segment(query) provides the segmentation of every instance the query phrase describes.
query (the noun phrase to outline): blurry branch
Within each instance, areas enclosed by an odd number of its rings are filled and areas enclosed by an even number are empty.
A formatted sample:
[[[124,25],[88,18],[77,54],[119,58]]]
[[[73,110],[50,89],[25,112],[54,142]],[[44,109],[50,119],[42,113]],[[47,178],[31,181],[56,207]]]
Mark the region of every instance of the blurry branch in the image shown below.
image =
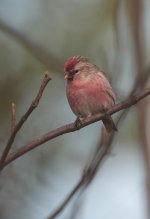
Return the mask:
[[[48,74],[47,71],[44,76],[44,78],[41,85],[37,95],[28,109],[15,126],[14,121],[12,121],[13,125],[13,129],[6,145],[2,154],[0,161],[0,168],[3,168],[4,162],[5,164],[5,159],[6,159],[9,152],[15,139],[16,135],[26,121],[33,111],[38,105],[41,98],[44,90],[46,86],[51,79]],[[12,109],[13,107],[12,112],[13,110],[12,115],[13,113],[12,118],[13,116],[12,120],[14,120],[14,116],[15,112],[14,107],[14,103],[12,106]]]
[[[60,63],[60,61],[51,54],[41,47],[27,36],[25,33],[19,31],[13,27],[12,27],[8,24],[1,20],[0,21],[0,30],[7,34],[16,40],[23,44],[24,47],[37,59],[43,64],[47,66],[49,68],[54,71],[56,71],[60,72],[62,69],[62,63]]]
[[[78,191],[86,182],[86,178],[87,178],[86,172],[84,172],[81,178],[69,194],[65,199],[66,200],[63,200],[62,204],[55,210],[54,211],[47,219],[54,219],[57,215],[61,213],[62,211],[66,206],[72,198]]]
[[[83,172],[83,173],[80,180],[78,182],[73,189],[58,208],[56,209],[55,210],[47,219],[54,219],[66,206],[73,197],[79,190],[79,189],[83,189],[81,194],[80,195],[84,192],[86,188],[90,183],[93,179],[97,171],[99,166],[103,159],[107,154],[110,148],[112,141],[113,137],[114,137],[115,133],[114,131],[109,134],[106,133],[104,127],[103,127],[102,131],[100,147],[100,150],[97,150],[97,152],[93,157],[92,161],[88,165]],[[107,135],[107,138],[106,136]]]
[[[12,103],[11,106],[11,134],[13,132],[16,122],[16,107],[15,103]]]
[[[143,19],[143,10],[144,2],[141,0],[133,0],[132,3],[132,9],[131,14],[133,14],[134,15],[133,20],[133,37],[135,44],[135,48],[136,66],[139,72],[137,72],[139,80],[142,78],[142,72],[144,68],[144,55],[143,57],[144,52],[143,41],[144,43],[143,36],[143,27],[142,23],[144,22]],[[148,209],[150,209],[150,151],[149,133],[147,124],[148,114],[148,109],[149,103],[148,99],[145,99],[145,100],[138,104],[138,109],[139,135],[141,141],[143,146],[143,149],[145,157],[145,161],[147,172],[147,181],[148,199]],[[150,210],[149,211],[149,216],[150,214]]]
[[[17,149],[13,152],[8,154],[8,149],[14,140],[14,136],[15,137],[19,127],[19,130],[24,122],[24,117],[23,117],[14,130],[8,141],[7,146],[5,149],[6,152],[3,155],[1,159],[2,167],[1,165],[2,169],[4,167],[14,160],[26,153],[40,145],[63,134],[73,132],[86,126],[93,123],[98,121],[104,119],[106,115],[104,114],[99,114],[101,113],[94,115],[91,117],[84,120],[80,126],[81,127],[76,127],[75,123],[72,123],[61,127],[55,130],[49,132],[38,139],[31,142]],[[123,109],[129,108],[130,107],[135,104],[142,99],[150,94],[150,88],[147,88],[137,94],[130,97],[125,101],[121,103],[117,104],[112,108],[108,110],[107,114],[111,115]],[[33,110],[32,107],[34,107],[34,103],[33,106],[32,106],[28,109],[31,109],[24,114],[28,116],[28,114]],[[7,151],[8,156],[6,154]]]

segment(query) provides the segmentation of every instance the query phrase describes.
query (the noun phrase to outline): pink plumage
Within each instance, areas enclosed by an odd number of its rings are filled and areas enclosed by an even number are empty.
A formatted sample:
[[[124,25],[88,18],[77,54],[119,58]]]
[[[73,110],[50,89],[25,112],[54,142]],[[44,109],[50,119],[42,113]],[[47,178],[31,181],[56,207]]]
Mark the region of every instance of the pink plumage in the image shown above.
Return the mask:
[[[72,110],[76,116],[80,119],[81,118],[85,118],[100,112],[105,112],[115,104],[116,97],[114,92],[106,76],[97,66],[93,64],[86,58],[82,56],[75,56],[66,61],[64,67],[65,75],[65,79],[67,79],[67,87],[66,89],[68,101]],[[109,132],[113,130],[117,130],[117,129],[111,117],[112,116],[107,116],[103,121],[104,124],[107,131]]]

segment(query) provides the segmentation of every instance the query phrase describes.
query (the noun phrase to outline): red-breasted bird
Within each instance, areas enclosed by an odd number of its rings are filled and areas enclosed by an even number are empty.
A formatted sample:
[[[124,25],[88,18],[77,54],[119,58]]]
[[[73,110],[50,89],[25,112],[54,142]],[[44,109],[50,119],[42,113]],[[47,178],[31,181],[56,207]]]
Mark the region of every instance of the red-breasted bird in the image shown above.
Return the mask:
[[[70,58],[65,62],[64,67],[64,78],[67,79],[67,84],[66,91],[69,104],[72,110],[78,119],[83,119],[87,117],[91,116],[97,113],[106,113],[108,109],[109,109],[115,104],[116,96],[104,72],[102,71],[95,65],[86,58],[82,56],[75,56]],[[106,115],[106,118],[102,120],[105,127],[108,132],[114,130],[116,131],[117,129],[110,115]]]

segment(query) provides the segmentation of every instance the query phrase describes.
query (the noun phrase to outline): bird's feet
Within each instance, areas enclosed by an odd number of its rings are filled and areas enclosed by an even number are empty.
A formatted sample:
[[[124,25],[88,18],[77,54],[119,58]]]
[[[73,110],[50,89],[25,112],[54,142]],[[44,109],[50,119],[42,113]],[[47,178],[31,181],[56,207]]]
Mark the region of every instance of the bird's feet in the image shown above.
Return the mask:
[[[74,123],[75,127],[78,129],[80,129],[82,125],[82,121],[80,117],[77,117]]]

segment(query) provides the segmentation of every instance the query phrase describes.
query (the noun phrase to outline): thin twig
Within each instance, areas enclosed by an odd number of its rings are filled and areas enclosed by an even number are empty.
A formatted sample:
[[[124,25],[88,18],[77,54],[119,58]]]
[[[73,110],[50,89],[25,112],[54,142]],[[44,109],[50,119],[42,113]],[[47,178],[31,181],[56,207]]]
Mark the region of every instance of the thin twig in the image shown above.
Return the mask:
[[[61,127],[55,130],[49,132],[38,139],[27,144],[17,149],[13,152],[9,154],[8,155],[6,159],[3,163],[2,167],[4,167],[10,163],[14,160],[26,153],[30,151],[48,141],[64,134],[67,133],[73,132],[86,126],[88,126],[88,125],[98,121],[104,119],[106,115],[104,114],[96,114],[91,117],[84,120],[80,126],[81,127],[76,127],[74,123],[69,124]],[[106,113],[110,115],[111,115],[123,109],[126,109],[137,103],[139,101],[150,94],[150,88],[146,88],[148,89],[145,89],[138,94],[131,97],[125,101],[121,103],[117,104]],[[12,142],[12,140],[14,140],[15,139],[11,137],[11,141],[9,139],[9,142]],[[17,131],[15,128],[15,135]]]
[[[41,85],[37,95],[30,106],[26,112],[21,118],[17,124],[15,126],[10,136],[3,152],[0,160],[1,168],[3,168],[3,164],[4,164],[10,149],[14,141],[15,137],[17,133],[21,128],[22,126],[31,114],[33,110],[37,107],[42,96],[44,90],[46,86],[51,79],[47,72],[46,72],[44,76],[44,78]]]
[[[15,103],[12,102],[11,107],[11,134],[13,132],[16,122],[16,107]]]

